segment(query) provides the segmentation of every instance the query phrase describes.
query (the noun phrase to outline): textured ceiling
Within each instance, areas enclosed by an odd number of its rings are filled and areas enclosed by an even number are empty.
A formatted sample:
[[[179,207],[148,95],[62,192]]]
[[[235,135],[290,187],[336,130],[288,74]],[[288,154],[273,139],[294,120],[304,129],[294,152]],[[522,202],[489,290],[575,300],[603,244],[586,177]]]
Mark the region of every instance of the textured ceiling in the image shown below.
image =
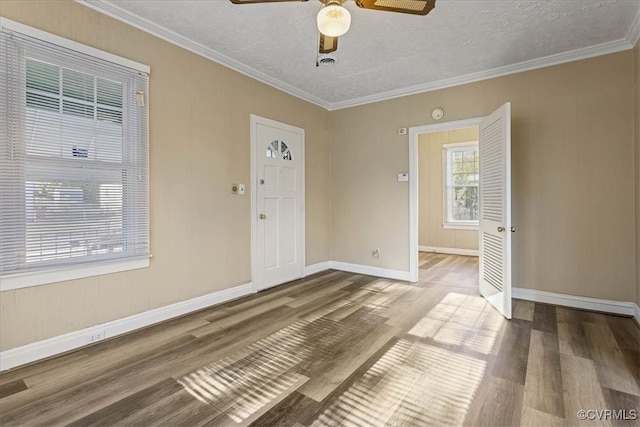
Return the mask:
[[[631,48],[640,31],[640,0],[503,0],[495,1],[473,0],[437,0],[435,8],[427,17],[360,9],[350,0],[344,5],[352,14],[351,30],[339,39],[338,51],[330,55],[336,59],[336,64],[316,66],[318,36],[314,18],[322,3],[318,1],[233,5],[227,0],[77,0],[82,3],[123,20],[288,92],[329,109],[336,109],[562,62]]]

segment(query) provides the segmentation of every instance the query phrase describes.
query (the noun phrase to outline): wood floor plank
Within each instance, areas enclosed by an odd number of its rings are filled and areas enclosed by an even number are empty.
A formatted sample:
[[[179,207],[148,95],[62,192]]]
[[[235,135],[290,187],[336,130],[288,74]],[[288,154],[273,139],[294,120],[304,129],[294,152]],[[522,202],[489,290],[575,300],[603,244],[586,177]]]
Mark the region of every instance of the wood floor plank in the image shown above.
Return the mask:
[[[563,417],[555,416],[545,412],[537,410],[527,406],[524,406],[522,412],[520,424],[521,427],[563,427],[567,425],[566,421]]]
[[[219,410],[212,406],[204,404],[198,400],[181,386],[174,394],[159,399],[147,406],[141,407],[137,411],[122,419],[118,425],[123,426],[164,426],[201,425],[210,420],[222,414]]]
[[[88,381],[98,376],[135,362],[164,349],[183,337],[184,334],[193,329],[209,323],[201,319],[194,319],[184,318],[177,321],[173,321],[165,328],[155,326],[144,330],[132,337],[127,335],[117,339],[98,344],[87,349],[87,354],[91,356],[75,362],[73,370],[59,371],[49,370],[45,372],[26,376],[25,381],[29,387],[41,390],[58,388],[84,381]]]
[[[512,302],[513,317],[519,319],[529,321],[533,321],[535,304],[533,302],[529,301],[514,299]]]
[[[296,316],[301,310],[284,306],[275,308],[269,311],[234,325],[230,328],[225,329],[198,339],[202,347],[183,358],[181,363],[171,374],[174,378],[178,377],[218,359],[245,348],[256,342],[292,325],[298,320]]]
[[[591,358],[591,353],[584,329],[582,318],[578,311],[562,307],[558,307],[556,311],[557,312],[559,344],[560,352],[566,354],[572,355],[585,358]]]
[[[640,425],[640,396],[632,395],[603,387],[603,393],[607,406],[606,408],[615,412],[611,417],[613,426],[636,426]]]
[[[536,303],[534,308],[534,312],[532,324],[532,329],[538,330],[544,332],[557,335],[557,324],[556,307],[551,305]]]
[[[298,392],[294,391],[267,412],[253,422],[251,426],[257,427],[262,426],[266,426],[281,427],[290,426],[299,420],[311,416],[318,411],[319,403]]]
[[[353,292],[342,299],[335,310],[325,315],[327,318],[338,321],[359,310],[360,308],[367,307],[376,315],[389,318],[393,316],[394,313],[402,310],[408,302],[413,300],[415,293],[420,292],[418,288],[401,283],[384,280],[380,280],[370,283]]]
[[[165,322],[140,329],[124,335],[117,340],[107,340],[85,348],[85,352],[94,359],[99,357],[105,361],[114,357],[135,352],[140,346],[149,347],[160,346],[164,343],[182,335],[192,330],[210,323],[203,318],[201,313],[172,319]]]
[[[621,349],[625,349],[637,351],[640,351],[640,327],[634,322],[629,322],[629,317],[615,316],[606,316],[607,323],[612,331],[618,345]]]
[[[382,346],[395,336],[399,329],[395,327],[379,324],[367,334],[358,339],[343,343],[343,346],[336,348],[330,362],[326,364],[326,368],[321,371],[299,390],[304,395],[318,402],[322,401],[329,394],[344,380],[356,370],[359,366]]]
[[[606,404],[596,369],[592,360],[582,358],[566,354],[560,354],[561,362],[563,390],[563,396],[565,412],[565,419],[568,426],[594,426],[594,421],[586,419],[580,419],[577,411],[586,410],[606,409]],[[598,426],[611,426],[610,422],[606,420],[599,420]]]
[[[344,291],[352,292],[356,291],[369,284],[380,279],[381,278],[373,276],[365,275],[353,275],[350,279],[353,283],[342,289]]]
[[[492,372],[492,376],[525,386],[526,374],[528,362],[530,341],[531,337],[531,322],[523,321],[519,319],[512,319],[509,323],[506,330],[497,356],[495,365]]]
[[[28,388],[23,380],[13,380],[15,381],[5,383],[0,386],[0,399],[7,397],[28,389]]]
[[[640,385],[640,348],[634,350],[622,348],[621,351],[623,355],[626,362],[626,368],[628,369],[628,373],[631,378],[636,380],[636,384]],[[624,366],[622,370],[625,370]]]
[[[588,323],[603,324],[601,325],[607,324],[607,315],[602,313],[584,310],[577,310],[577,314],[582,321]]]
[[[415,300],[420,293],[421,289],[403,282],[392,282],[380,292],[381,298],[372,298],[366,301],[364,305],[373,308],[375,314],[389,319],[394,317],[405,310],[408,304]],[[369,286],[365,286],[364,289],[369,289]]]
[[[640,391],[639,378],[629,375],[629,368],[623,352],[618,345],[616,340],[612,332],[607,323],[584,323],[587,339],[591,345],[591,353],[600,383],[604,387],[630,394],[640,396]]]
[[[504,317],[489,305],[482,297],[462,294],[453,292],[442,299],[439,304],[432,308],[408,331],[409,335],[425,339],[429,339],[445,348],[454,348],[459,352],[476,356],[481,358],[497,350],[496,342],[500,337],[502,327],[505,322]]]
[[[485,426],[489,427],[498,426],[515,426],[520,425],[522,413],[522,404],[524,389],[523,385],[489,375],[481,384],[464,421],[464,426]]]
[[[79,350],[35,363],[5,371],[0,374],[0,385],[1,385],[37,375],[50,371],[57,373],[66,366],[75,366],[74,364],[88,358],[89,357],[85,349],[79,349]]]
[[[51,392],[40,392],[34,389],[27,404],[17,400],[9,401],[13,396],[2,400],[1,421],[7,425],[50,424],[62,423],[66,419],[74,420],[95,412],[94,408],[110,405],[157,382],[157,377],[166,378],[171,363],[178,363],[179,355],[188,353],[196,349],[199,345],[193,338],[185,337],[175,341],[168,349],[144,359],[123,367],[113,372],[106,373],[91,380]],[[32,388],[24,393],[31,392]]]
[[[524,405],[543,412],[561,418],[565,417],[562,389],[562,378],[559,347],[557,335],[536,330],[532,330],[530,343],[524,394]]]
[[[474,393],[484,373],[485,362],[413,340],[401,339],[384,351],[373,365],[343,388],[338,395],[333,395],[329,402],[309,424],[314,426],[343,425],[459,425],[463,420]]]
[[[388,325],[398,327],[403,330],[407,330],[411,328],[421,319],[448,294],[448,290],[444,287],[432,287],[428,288],[421,288],[413,300],[406,304],[403,310],[385,322]]]
[[[357,306],[355,302],[358,298],[345,291],[339,291],[334,293],[328,298],[323,301],[319,304],[309,304],[307,310],[299,316],[301,318],[310,321],[325,317],[344,309],[351,308],[355,306],[359,309],[362,307]]]
[[[292,300],[285,305],[295,308],[303,306],[317,300],[325,298],[348,285],[352,284],[351,280],[347,279],[337,280],[335,283],[328,283],[324,286],[318,288],[311,292],[300,295],[291,295]]]
[[[300,279],[278,286],[241,298],[211,308],[206,316],[202,316],[210,322],[242,312],[246,310],[283,297],[291,297],[291,294],[298,294],[303,290],[306,292],[311,292],[318,287],[322,288],[328,283],[333,283],[350,276],[343,272],[332,270],[327,270],[308,277]]]
[[[284,296],[256,306],[243,311],[240,311],[221,318],[212,319],[210,324],[200,327],[190,331],[190,334],[198,338],[211,334],[230,327],[236,324],[249,319],[278,307],[281,307],[294,300],[292,297]]]
[[[337,272],[319,282],[313,282],[313,286],[311,286],[307,283],[291,289],[286,295],[294,299],[299,299],[315,294],[319,291],[337,284],[339,283],[345,286],[349,285],[342,283],[346,281],[353,282],[353,276],[351,273],[341,272]]]
[[[137,392],[99,410],[77,420],[69,424],[69,427],[98,426],[111,426],[122,422],[122,420],[133,414],[141,409],[151,405],[158,400],[174,394],[182,388],[176,381],[171,378],[166,379]]]

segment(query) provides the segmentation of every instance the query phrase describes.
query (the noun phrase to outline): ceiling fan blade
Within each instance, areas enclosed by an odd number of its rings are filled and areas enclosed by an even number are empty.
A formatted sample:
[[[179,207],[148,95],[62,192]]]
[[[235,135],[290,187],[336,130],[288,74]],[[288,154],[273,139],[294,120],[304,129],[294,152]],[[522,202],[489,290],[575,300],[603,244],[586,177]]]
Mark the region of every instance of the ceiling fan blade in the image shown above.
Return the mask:
[[[308,1],[306,0],[229,0],[234,4],[250,4],[261,3],[282,2],[287,2],[296,1],[300,2],[301,1]]]
[[[387,11],[413,14],[420,15],[427,15],[435,6],[435,0],[355,0],[357,5],[362,8],[369,9]]]
[[[331,37],[320,34],[319,53],[322,54],[327,54],[336,51],[338,46],[338,37]]]

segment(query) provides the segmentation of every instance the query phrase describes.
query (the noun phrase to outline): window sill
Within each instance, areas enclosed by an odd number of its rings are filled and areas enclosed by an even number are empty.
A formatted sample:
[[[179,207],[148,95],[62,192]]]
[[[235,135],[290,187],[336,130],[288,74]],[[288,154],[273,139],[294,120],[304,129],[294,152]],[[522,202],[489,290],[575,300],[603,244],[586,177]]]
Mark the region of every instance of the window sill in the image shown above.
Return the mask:
[[[29,287],[59,282],[84,278],[113,273],[149,267],[149,257],[126,260],[100,263],[83,266],[33,272],[8,275],[0,277],[0,291],[4,291]]]
[[[444,229],[462,230],[477,231],[478,231],[480,225],[476,224],[464,223],[457,224],[459,223],[444,223],[443,226]]]

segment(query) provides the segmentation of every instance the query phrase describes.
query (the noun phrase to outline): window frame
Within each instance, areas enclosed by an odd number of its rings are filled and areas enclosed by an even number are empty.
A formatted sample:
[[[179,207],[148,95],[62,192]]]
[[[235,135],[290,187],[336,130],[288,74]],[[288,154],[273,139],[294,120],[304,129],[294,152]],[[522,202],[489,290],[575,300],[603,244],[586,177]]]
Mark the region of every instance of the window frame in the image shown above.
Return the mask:
[[[148,252],[145,256],[131,254],[131,256],[118,259],[88,261],[84,259],[77,263],[68,265],[58,265],[47,268],[45,263],[43,269],[5,273],[0,278],[0,291],[15,289],[89,277],[148,267],[150,256]],[[63,38],[28,26],[5,18],[0,17],[0,31],[5,34],[23,35],[53,45],[57,48],[63,48],[123,67],[148,77],[150,73],[150,67],[146,65]],[[142,142],[147,152],[147,157],[144,161],[148,170],[148,105],[145,105],[144,120],[141,124],[145,127],[142,133]],[[149,210],[148,193],[149,180],[147,175],[145,183],[147,198],[144,202],[147,214],[146,232],[149,233],[148,214]],[[20,61],[26,61],[27,58],[21,55]],[[130,196],[122,194],[123,201]],[[28,208],[25,203],[25,215],[27,214]],[[93,76],[100,77],[99,73]],[[123,122],[123,127],[128,125]]]
[[[451,200],[450,187],[452,186],[451,159],[451,152],[462,149],[475,149],[479,153],[479,141],[474,141],[468,141],[443,144],[442,148],[443,154],[443,175],[442,173],[443,183],[442,187],[443,193],[443,228],[455,230],[479,230],[479,220],[475,221],[462,221],[451,219]],[[477,185],[463,185],[469,187],[475,187],[479,189],[479,179]],[[478,176],[480,173],[480,169],[478,166]]]

